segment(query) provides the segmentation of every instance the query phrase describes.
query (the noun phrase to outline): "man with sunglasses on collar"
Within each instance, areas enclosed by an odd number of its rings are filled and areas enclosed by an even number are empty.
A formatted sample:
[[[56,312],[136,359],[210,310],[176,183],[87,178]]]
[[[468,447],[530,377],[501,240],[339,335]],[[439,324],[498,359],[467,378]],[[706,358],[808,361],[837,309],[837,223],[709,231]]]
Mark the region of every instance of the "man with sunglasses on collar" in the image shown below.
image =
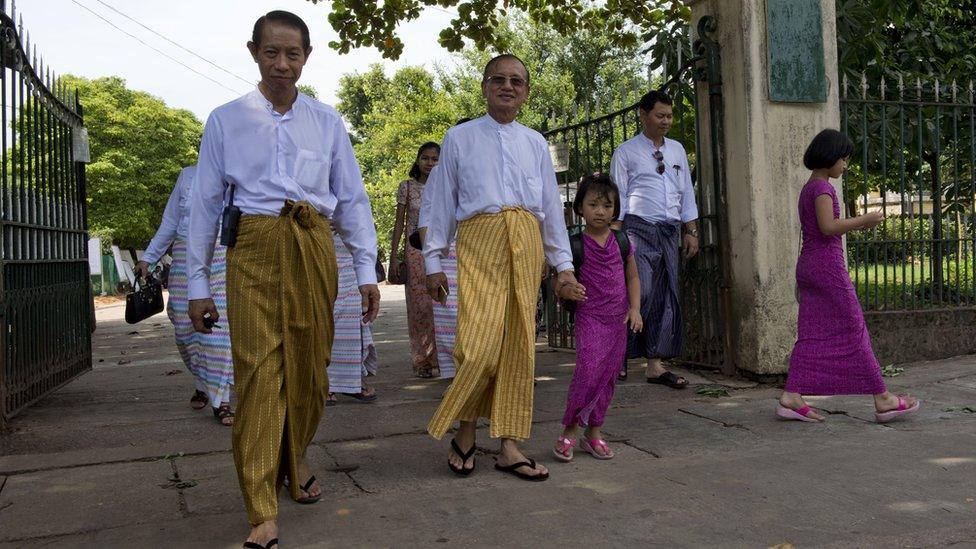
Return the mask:
[[[621,200],[620,216],[614,228],[624,230],[633,241],[641,286],[641,312],[644,322],[644,331],[632,334],[628,346],[628,358],[647,358],[646,381],[678,389],[686,388],[687,380],[665,369],[661,361],[679,356],[682,351],[683,338],[678,279],[679,251],[685,260],[694,257],[699,251],[698,212],[686,153],[681,143],[666,137],[673,120],[672,99],[662,91],[654,90],[642,96],[638,106],[643,131],[618,147],[611,160],[611,176],[619,189]],[[626,363],[620,377],[626,377]]]

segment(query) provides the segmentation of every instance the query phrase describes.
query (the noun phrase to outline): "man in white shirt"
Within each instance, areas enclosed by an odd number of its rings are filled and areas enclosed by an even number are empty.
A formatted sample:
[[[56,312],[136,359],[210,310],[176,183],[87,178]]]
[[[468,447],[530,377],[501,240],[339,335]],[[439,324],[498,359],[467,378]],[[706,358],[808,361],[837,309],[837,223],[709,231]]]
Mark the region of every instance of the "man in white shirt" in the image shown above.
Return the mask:
[[[672,101],[664,92],[655,90],[644,95],[639,102],[639,114],[643,129],[641,133],[620,145],[614,153],[611,163],[611,176],[619,189],[621,198],[620,216],[616,228],[623,227],[634,244],[641,287],[641,312],[644,322],[643,332],[631,334],[628,352],[630,358],[647,357],[646,379],[648,383],[660,383],[676,389],[687,387],[687,380],[664,369],[662,360],[677,357],[682,353],[683,336],[678,283],[679,245],[683,225],[684,231],[682,248],[685,260],[698,254],[697,209],[686,152],[680,143],[666,137],[673,120]]]
[[[529,438],[532,419],[535,329],[534,314],[544,256],[558,271],[558,284],[579,287],[573,275],[572,261],[559,192],[545,138],[514,120],[529,94],[529,77],[523,62],[513,55],[501,55],[489,61],[483,76],[482,91],[487,103],[487,115],[450,129],[444,138],[439,165],[431,174],[425,192],[429,201],[424,249],[430,295],[440,302],[446,301],[447,280],[441,265],[455,232],[458,263],[458,327],[454,354],[458,372],[427,428],[432,437],[441,438],[456,420],[461,422],[449,454],[449,467],[459,475],[469,475],[474,468],[475,428],[478,417],[490,417],[490,437],[502,439],[495,468],[526,480],[540,481],[548,478],[548,470],[522,454],[516,443]]]
[[[246,547],[274,547],[277,543],[277,491],[283,480],[288,480],[291,497],[299,503],[314,503],[322,493],[305,460],[305,452],[317,429],[328,389],[326,373],[334,334],[333,309],[337,291],[337,266],[330,225],[334,226],[353,256],[362,301],[364,322],[371,322],[378,312],[379,294],[375,279],[376,237],[370,206],[345,126],[335,110],[298,92],[296,85],[311,49],[308,27],[298,16],[277,10],[257,19],[248,47],[262,78],[256,90],[213,111],[205,127],[191,200],[188,258],[190,315],[196,330],[207,334],[218,315],[207,285],[209,258],[216,235],[223,202],[234,190],[233,201],[242,213],[236,243],[229,249],[227,259],[228,320],[231,330],[238,408],[233,433],[233,451],[251,528]]]

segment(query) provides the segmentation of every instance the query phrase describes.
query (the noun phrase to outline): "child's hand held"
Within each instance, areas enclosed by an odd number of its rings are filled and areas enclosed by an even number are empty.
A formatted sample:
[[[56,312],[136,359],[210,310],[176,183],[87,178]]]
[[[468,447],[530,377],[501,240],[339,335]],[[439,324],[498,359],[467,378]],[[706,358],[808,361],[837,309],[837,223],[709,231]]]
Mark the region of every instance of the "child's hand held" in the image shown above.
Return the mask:
[[[630,330],[634,332],[641,332],[643,325],[643,321],[641,316],[639,310],[635,309],[630,309],[624,321],[625,323],[629,324]]]

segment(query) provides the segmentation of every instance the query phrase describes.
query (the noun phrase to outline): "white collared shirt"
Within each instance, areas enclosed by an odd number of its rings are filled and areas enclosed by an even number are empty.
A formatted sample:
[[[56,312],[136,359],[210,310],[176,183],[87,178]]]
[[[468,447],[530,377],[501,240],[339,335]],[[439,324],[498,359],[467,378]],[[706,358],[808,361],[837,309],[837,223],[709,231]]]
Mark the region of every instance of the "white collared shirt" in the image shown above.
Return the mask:
[[[680,142],[665,137],[661,148],[665,170],[663,174],[657,173],[659,162],[653,157],[656,148],[651,140],[641,133],[619,146],[613,155],[611,163],[611,176],[618,188],[621,196],[620,221],[629,213],[638,216],[649,222],[661,222],[684,223],[698,219],[698,214],[687,155]]]
[[[143,254],[141,260],[151,264],[158,262],[172,242],[177,238],[186,239],[188,234],[189,218],[189,198],[196,166],[188,166],[181,170],[164,210],[162,220],[157,231]]]
[[[429,208],[424,218],[428,227],[424,244],[425,263],[428,274],[442,272],[441,259],[447,256],[458,222],[483,213],[497,213],[508,207],[521,207],[535,215],[541,222],[543,246],[548,263],[561,272],[572,268],[572,260],[559,190],[547,143],[541,134],[518,123],[500,124],[488,114],[450,129],[445,136],[438,165],[428,177],[424,199],[429,201]]]
[[[209,298],[209,266],[225,193],[229,183],[236,186],[234,204],[245,214],[278,216],[286,200],[307,201],[321,214],[330,218],[334,227],[352,254],[359,285],[375,284],[376,234],[370,205],[348,134],[340,116],[333,108],[300,93],[289,111],[283,115],[275,112],[271,103],[257,90],[215,109],[208,119],[202,139],[197,171],[192,191],[188,248],[188,299]]]

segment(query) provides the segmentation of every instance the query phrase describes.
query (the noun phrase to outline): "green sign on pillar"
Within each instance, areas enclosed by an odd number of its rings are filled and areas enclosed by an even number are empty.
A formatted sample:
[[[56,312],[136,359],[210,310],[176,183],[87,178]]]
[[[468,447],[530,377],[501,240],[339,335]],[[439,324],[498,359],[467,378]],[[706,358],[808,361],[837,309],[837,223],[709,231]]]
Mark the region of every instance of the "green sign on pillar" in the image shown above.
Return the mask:
[[[766,0],[767,13],[769,88],[769,100],[776,102],[807,103],[825,102],[827,98],[827,84],[825,69],[821,0]]]

